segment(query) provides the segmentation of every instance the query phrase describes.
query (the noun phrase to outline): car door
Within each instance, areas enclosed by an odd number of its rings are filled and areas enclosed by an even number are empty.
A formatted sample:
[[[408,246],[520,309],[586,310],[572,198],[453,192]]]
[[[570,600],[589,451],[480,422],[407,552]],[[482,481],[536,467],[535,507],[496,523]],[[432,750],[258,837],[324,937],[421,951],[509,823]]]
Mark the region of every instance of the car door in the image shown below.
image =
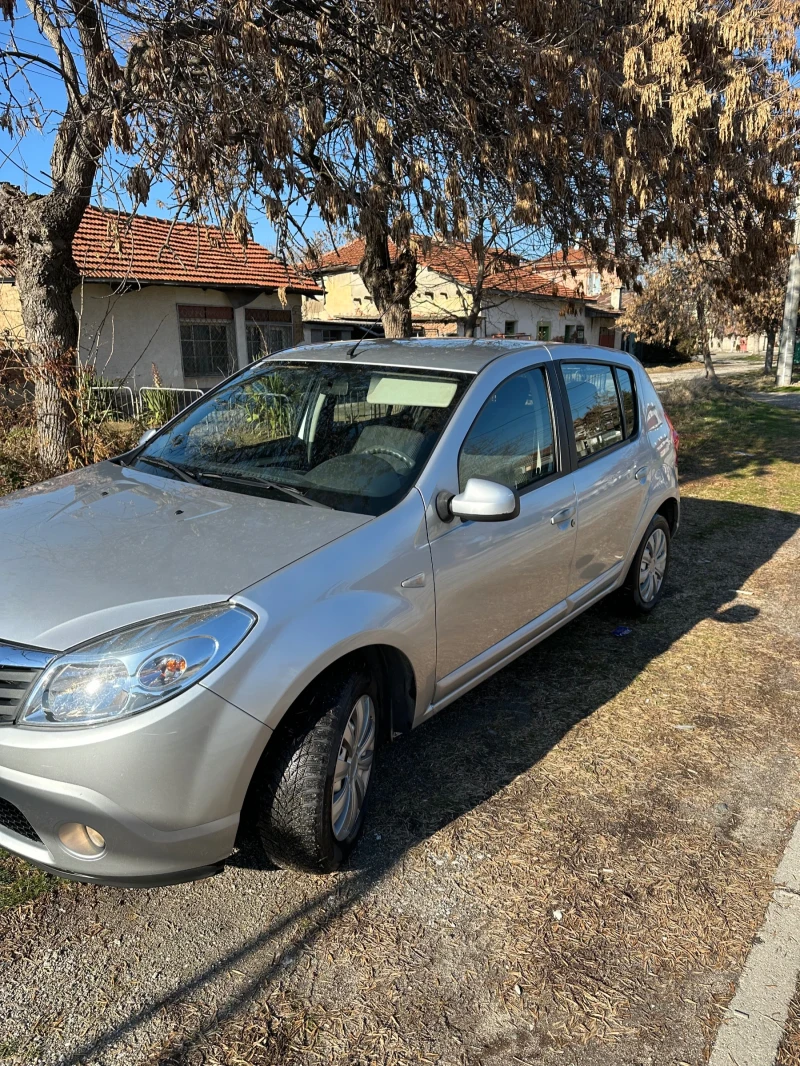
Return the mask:
[[[457,518],[430,539],[436,596],[437,640],[437,699],[441,699],[525,643],[542,627],[566,611],[565,601],[573,553],[575,500],[569,461],[559,439],[560,412],[555,402],[557,383],[550,366],[531,366],[493,387],[464,438],[458,456],[459,492],[471,477],[492,480],[513,488],[519,495],[519,514],[507,521],[464,521]]]
[[[559,364],[567,414],[570,427],[569,436],[575,467],[574,478],[577,506],[576,544],[569,589],[572,602],[579,605],[615,583],[628,556],[647,501],[648,450],[639,426],[638,400],[632,370],[605,362],[577,359],[565,359]]]

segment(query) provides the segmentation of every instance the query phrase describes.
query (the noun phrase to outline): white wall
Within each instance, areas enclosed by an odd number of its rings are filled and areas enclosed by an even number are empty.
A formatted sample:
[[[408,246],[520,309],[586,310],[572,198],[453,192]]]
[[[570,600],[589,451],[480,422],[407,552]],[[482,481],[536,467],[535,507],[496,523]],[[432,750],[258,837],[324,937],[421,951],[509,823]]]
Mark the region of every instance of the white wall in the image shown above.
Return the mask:
[[[516,332],[530,335],[533,340],[537,339],[539,322],[550,322],[550,337],[551,341],[564,340],[565,325],[584,325],[587,344],[589,341],[589,321],[583,312],[580,303],[539,297],[524,299],[517,297],[498,302],[487,299],[483,308],[484,334],[488,338],[495,334],[504,332],[506,321],[516,321]],[[571,306],[577,313],[563,313]]]
[[[156,364],[164,386],[195,387],[196,382],[184,381],[182,366],[177,305],[232,306],[225,292],[208,288],[154,285],[119,295],[108,284],[86,283],[75,288],[73,299],[80,325],[80,354],[83,361],[94,365],[99,376],[117,381],[121,380],[135,388],[152,385],[152,363]],[[284,309],[275,293],[258,295],[247,307],[279,310]],[[287,299],[297,321],[294,338],[299,342],[298,336],[301,296],[290,294]]]

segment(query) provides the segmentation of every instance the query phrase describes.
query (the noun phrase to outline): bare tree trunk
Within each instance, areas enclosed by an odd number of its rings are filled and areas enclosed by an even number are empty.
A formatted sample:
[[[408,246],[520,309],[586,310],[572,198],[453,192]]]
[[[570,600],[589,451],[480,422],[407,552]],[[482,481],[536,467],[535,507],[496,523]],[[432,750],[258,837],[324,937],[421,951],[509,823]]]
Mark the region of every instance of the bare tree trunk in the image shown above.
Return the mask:
[[[773,329],[767,331],[767,338],[764,369],[764,374],[769,375],[773,373],[773,361],[776,335],[776,331]]]
[[[365,234],[365,250],[359,273],[380,314],[386,338],[410,337],[412,333],[412,318],[410,306],[410,299],[416,289],[416,257],[410,248],[398,251],[393,260],[390,254],[388,228],[384,225],[370,225]]]
[[[71,254],[54,249],[52,240],[43,244],[25,241],[17,244],[16,278],[34,386],[40,461],[47,474],[63,472],[69,464],[72,411],[67,397],[74,388],[78,334],[78,324],[72,301],[72,291],[77,281]]]
[[[711,377],[716,380],[717,376],[710,350],[708,330],[706,322],[705,303],[702,298],[697,300],[696,308],[697,312],[698,325],[701,348],[705,370],[705,378]]]
[[[477,324],[481,312],[483,288],[485,273],[485,257],[480,255],[475,281],[470,292],[470,306],[464,321],[464,337],[474,338]]]
[[[0,210],[11,237],[10,248],[15,260],[15,272],[25,333],[25,345],[34,386],[40,463],[47,474],[63,472],[69,465],[72,412],[68,397],[74,388],[78,325],[71,294],[80,277],[72,255],[72,241],[89,197],[57,193],[36,197],[30,196],[13,186],[5,185],[0,189]]]

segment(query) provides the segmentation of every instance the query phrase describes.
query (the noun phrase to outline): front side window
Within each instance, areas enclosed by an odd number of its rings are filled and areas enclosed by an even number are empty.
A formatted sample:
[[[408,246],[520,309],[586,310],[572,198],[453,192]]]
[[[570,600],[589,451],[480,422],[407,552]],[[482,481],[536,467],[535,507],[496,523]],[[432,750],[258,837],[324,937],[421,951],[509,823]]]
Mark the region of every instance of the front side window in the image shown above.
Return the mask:
[[[485,404],[472,426],[464,442],[459,459],[459,488],[463,491],[469,478],[474,477],[495,481],[519,491],[556,471],[553,423],[550,399],[544,369],[537,368],[516,375],[502,383]]]
[[[187,305],[179,307],[179,320],[182,361],[184,377],[190,379],[224,377],[233,372],[236,365],[236,351],[232,309],[223,307],[208,307]]]
[[[186,476],[223,489],[327,506],[363,514],[380,515],[401,500],[416,479],[471,378],[465,374],[315,362],[293,362],[270,359],[238,376],[157,436],[142,451],[134,462],[145,470],[168,477]]]
[[[623,440],[624,436],[622,415],[612,368],[608,366],[588,363],[561,363],[571,413],[578,460],[584,459]]]

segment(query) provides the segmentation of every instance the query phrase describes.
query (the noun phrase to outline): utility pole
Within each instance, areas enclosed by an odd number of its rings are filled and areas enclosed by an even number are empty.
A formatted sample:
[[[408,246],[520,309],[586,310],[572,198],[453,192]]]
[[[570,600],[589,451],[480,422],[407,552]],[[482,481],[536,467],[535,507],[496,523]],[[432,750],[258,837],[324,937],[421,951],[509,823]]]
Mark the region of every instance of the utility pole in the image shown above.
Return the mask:
[[[791,385],[792,371],[800,296],[800,193],[795,199],[795,214],[794,245],[789,265],[786,294],[778,360],[777,386]]]

